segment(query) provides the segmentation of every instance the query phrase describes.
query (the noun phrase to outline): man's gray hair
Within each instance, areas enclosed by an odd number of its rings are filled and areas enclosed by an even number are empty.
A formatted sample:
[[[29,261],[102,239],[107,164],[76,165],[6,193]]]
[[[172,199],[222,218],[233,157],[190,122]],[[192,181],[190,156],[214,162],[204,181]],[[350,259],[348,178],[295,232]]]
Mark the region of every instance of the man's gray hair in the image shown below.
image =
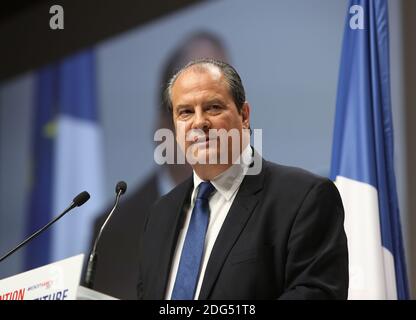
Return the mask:
[[[214,66],[218,68],[222,73],[229,87],[231,95],[239,113],[241,113],[242,108],[246,100],[245,95],[245,91],[240,77],[236,70],[230,65],[224,62],[217,60],[209,58],[204,58],[191,61],[173,75],[168,82],[167,87],[165,91],[165,95],[166,105],[171,113],[173,108],[172,104],[171,95],[172,87],[179,76],[186,70],[194,66],[198,66],[205,67]]]

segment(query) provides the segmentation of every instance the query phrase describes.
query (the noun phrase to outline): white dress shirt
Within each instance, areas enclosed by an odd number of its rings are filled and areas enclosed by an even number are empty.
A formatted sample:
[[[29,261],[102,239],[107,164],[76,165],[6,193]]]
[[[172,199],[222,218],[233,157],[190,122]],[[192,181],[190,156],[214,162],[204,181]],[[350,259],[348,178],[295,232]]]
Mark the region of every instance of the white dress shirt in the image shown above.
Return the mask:
[[[243,179],[246,173],[252,157],[252,150],[249,144],[242,153],[242,162],[239,158],[235,164],[216,177],[211,182],[216,189],[209,201],[210,217],[205,239],[205,246],[201,264],[201,268],[195,293],[194,299],[198,298],[201,288],[207,264],[213,247],[225,219],[234,200]],[[191,200],[189,208],[185,208],[186,212],[185,222],[180,232],[171,267],[165,299],[171,299],[171,297],[175,282],[181,255],[192,212],[195,202],[199,185],[202,181],[194,171],[193,175],[194,183],[194,188],[191,196]]]

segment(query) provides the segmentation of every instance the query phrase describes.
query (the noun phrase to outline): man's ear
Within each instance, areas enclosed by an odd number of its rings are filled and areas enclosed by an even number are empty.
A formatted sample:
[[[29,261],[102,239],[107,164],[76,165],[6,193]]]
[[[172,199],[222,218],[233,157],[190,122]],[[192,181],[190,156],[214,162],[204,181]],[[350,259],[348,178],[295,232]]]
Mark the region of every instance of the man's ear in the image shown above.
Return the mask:
[[[243,127],[243,128],[248,129],[250,128],[250,106],[247,101],[246,102],[245,101],[241,110],[242,119]]]

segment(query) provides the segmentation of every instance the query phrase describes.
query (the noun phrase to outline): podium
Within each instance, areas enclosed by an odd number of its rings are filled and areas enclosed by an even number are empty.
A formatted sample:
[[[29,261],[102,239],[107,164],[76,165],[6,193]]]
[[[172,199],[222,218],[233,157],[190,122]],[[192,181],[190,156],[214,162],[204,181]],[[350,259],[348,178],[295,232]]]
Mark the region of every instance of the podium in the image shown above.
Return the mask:
[[[113,297],[79,285],[82,271],[84,255],[80,254],[75,256],[28,271],[5,279],[0,280],[0,300],[119,300]]]
[[[120,300],[116,298],[99,292],[82,286],[78,286],[76,300]]]

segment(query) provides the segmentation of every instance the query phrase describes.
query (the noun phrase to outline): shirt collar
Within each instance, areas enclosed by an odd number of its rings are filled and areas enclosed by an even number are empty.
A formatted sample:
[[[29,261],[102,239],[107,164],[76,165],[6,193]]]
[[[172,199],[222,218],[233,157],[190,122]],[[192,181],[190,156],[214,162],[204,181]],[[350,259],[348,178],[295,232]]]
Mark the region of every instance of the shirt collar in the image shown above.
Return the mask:
[[[242,182],[250,164],[252,161],[252,150],[250,145],[248,145],[243,151],[241,155],[233,165],[225,171],[220,174],[214,178],[211,182],[217,191],[228,201],[232,198],[234,194],[237,190]],[[196,190],[200,183],[204,181],[193,171],[193,177],[194,187],[192,195],[192,203],[194,202],[196,195]]]

